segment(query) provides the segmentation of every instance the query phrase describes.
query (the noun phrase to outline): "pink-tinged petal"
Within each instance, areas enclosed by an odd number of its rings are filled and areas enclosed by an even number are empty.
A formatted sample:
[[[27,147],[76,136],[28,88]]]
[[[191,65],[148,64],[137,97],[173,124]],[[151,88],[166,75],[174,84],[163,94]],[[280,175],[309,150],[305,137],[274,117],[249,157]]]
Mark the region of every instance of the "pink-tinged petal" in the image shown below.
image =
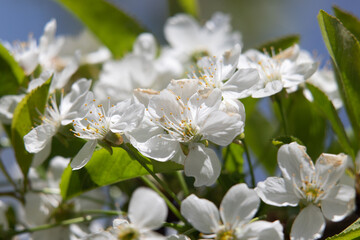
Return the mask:
[[[303,178],[308,177],[314,174],[315,168],[310,158],[306,152],[306,148],[300,145],[295,142],[281,146],[277,154],[278,164],[284,178],[289,181],[294,181],[299,187],[302,183]]]
[[[276,177],[269,177],[263,182],[259,182],[255,190],[260,198],[267,204],[277,206],[279,207],[284,206],[294,206],[298,205],[299,199],[295,194],[292,188],[291,183],[286,181],[282,178]]]
[[[330,187],[330,188],[336,184],[344,174],[347,166],[347,160],[348,156],[344,154],[339,154],[337,155],[324,153],[319,156],[319,157],[316,162],[315,166],[316,170],[317,180],[321,185],[323,189],[326,189]]]
[[[73,159],[70,164],[72,168],[72,170],[76,170],[80,169],[86,165],[89,160],[90,160],[97,145],[97,140],[89,140],[80,150],[77,154]]]
[[[184,14],[178,14],[173,17],[168,19],[164,27],[164,33],[166,39],[172,47],[176,48],[185,49],[190,48],[187,46],[192,46],[197,45],[198,39],[201,29],[199,25],[194,18],[188,15]]]
[[[220,174],[221,168],[220,162],[215,152],[211,149],[207,148],[202,144],[191,144],[189,147],[189,153],[185,160],[184,171],[186,176],[191,176],[195,178],[194,186],[197,187],[206,185],[207,186],[214,184]]]
[[[157,193],[150,189],[141,187],[134,192],[132,196],[129,204],[128,215],[130,222],[140,229],[147,230],[152,230],[160,228],[165,221],[168,213],[168,210],[165,202]]]
[[[247,97],[251,95],[254,90],[252,90],[257,83],[259,82],[260,78],[257,70],[255,69],[247,68],[249,69],[240,69],[225,83],[221,89],[222,89],[223,93],[223,97],[226,98],[238,99]]]
[[[330,192],[327,194],[325,199],[321,201],[321,208],[324,215],[329,220],[337,222],[342,220],[348,215],[355,209],[355,188],[345,185],[339,185],[332,188]]]
[[[283,85],[281,81],[279,80],[275,80],[277,81],[271,81],[265,84],[265,86],[259,89],[252,93],[252,97],[255,98],[261,98],[270,96],[275,94],[279,92],[283,89]]]
[[[260,200],[256,193],[253,189],[249,189],[246,184],[242,183],[243,184],[238,184],[230,188],[224,197],[221,203],[220,208],[220,212],[222,220],[225,225],[230,225],[232,229],[235,229],[240,222],[249,222],[253,218],[257,211],[260,203]]]
[[[261,221],[257,221],[250,223],[245,226],[244,231],[245,232],[243,237],[244,239],[259,240],[283,240],[284,236],[283,232],[283,228],[280,222],[278,221],[273,222]]]
[[[35,153],[39,152],[44,149],[46,145],[56,133],[57,129],[54,125],[50,124],[42,124],[32,129],[28,134],[24,136],[25,149],[29,152],[31,153]]]
[[[211,202],[205,199],[201,199],[196,196],[192,194],[183,201],[181,205],[181,213],[191,224],[195,228],[201,232],[206,234],[215,233],[219,227],[220,220],[218,208]]]
[[[296,218],[292,226],[291,232],[290,234],[291,240],[308,240],[317,239],[321,237],[323,233],[325,226],[325,220],[321,211],[319,208],[311,204],[302,210]]]

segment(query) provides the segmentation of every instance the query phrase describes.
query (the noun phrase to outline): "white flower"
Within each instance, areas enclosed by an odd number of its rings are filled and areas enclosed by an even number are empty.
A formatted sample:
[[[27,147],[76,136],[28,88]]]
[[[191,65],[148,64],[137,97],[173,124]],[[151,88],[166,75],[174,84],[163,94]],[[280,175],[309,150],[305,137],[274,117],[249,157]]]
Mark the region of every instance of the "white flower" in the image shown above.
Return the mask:
[[[192,57],[201,56],[220,56],[226,51],[234,47],[235,44],[242,44],[240,33],[236,32],[231,32],[230,17],[222,13],[215,13],[209,21],[207,21],[203,27],[199,25],[195,19],[189,15],[183,14],[178,14],[168,19],[165,25],[164,30],[165,36],[170,45],[179,57],[186,62]]]
[[[220,206],[220,212],[213,203],[205,199],[198,199],[195,195],[191,195],[184,200],[181,205],[181,213],[193,226],[195,228],[205,235],[203,237],[220,240],[231,239],[248,239],[255,240],[270,239],[272,240],[283,239],[282,227],[279,221],[276,221],[272,223],[265,221],[259,221],[251,222],[257,211],[260,203],[260,200],[254,190],[248,188],[246,184],[237,184],[231,188],[226,194],[223,199]]]
[[[130,201],[128,211],[128,216],[129,222],[124,219],[115,219],[113,222],[113,227],[109,230],[101,233],[89,235],[86,239],[104,239],[115,240],[119,239],[138,240],[153,240],[157,239],[161,240],[165,240],[166,238],[152,231],[161,227],[165,221],[168,213],[167,207],[165,201],[155,192],[153,190],[141,187],[136,190],[133,194]]]
[[[317,63],[313,62],[299,63],[295,61],[299,51],[299,47],[296,45],[288,49],[287,49],[280,53],[271,57],[255,50],[250,50],[242,56],[238,66],[239,69],[244,68],[256,68],[260,76],[260,80],[256,90],[252,93],[252,97],[259,98],[270,96],[279,92],[283,89],[292,89],[307,80],[317,69]]]
[[[161,49],[159,57],[157,54],[158,50],[154,36],[149,33],[142,33],[137,39],[133,47],[133,52],[125,56],[123,59],[115,61],[114,60],[104,63],[102,71],[100,74],[99,81],[95,84],[94,89],[95,96],[102,102],[109,96],[116,101],[124,100],[132,97],[133,90],[137,88],[149,88],[157,90],[161,90],[169,84],[170,79],[178,77],[182,74],[183,68],[176,58],[172,57]]]
[[[115,140],[115,145],[120,145],[123,141],[121,136],[117,136],[116,134],[126,134],[137,127],[143,119],[144,106],[141,104],[132,103],[132,99],[130,99],[111,106],[109,100],[106,110],[102,104],[96,105],[94,99],[88,112],[84,118],[73,121],[74,130],[73,131],[75,136],[88,140],[86,144],[82,148],[74,158],[71,163],[72,170],[76,170],[82,168],[90,159],[99,141],[103,141],[111,146]]]
[[[50,155],[52,138],[57,132],[61,125],[66,125],[76,118],[81,118],[85,113],[84,103],[93,95],[89,90],[91,83],[92,82],[85,79],[81,79],[72,85],[71,91],[65,97],[61,96],[60,105],[57,104],[55,95],[49,97],[51,105],[46,107],[45,112],[41,119],[42,124],[32,129],[28,134],[24,136],[24,141],[26,150],[31,153],[39,153],[34,160],[34,165],[39,165]]]
[[[198,79],[202,87],[211,89],[215,88],[219,88],[222,92],[222,96],[227,99],[236,99],[248,97],[252,94],[252,90],[259,80],[259,75],[257,69],[253,68],[244,68],[237,70],[238,61],[241,51],[241,47],[237,44],[231,51],[227,51],[219,57],[204,57],[197,62],[198,66],[201,69],[199,78],[194,72],[192,77]]]
[[[30,36],[27,43],[22,43],[16,42],[13,46],[9,43],[5,42],[4,45],[12,54],[14,58],[24,70],[26,75],[30,75],[36,68],[39,63],[45,70],[54,70],[56,67],[55,57],[57,56],[63,43],[63,38],[55,38],[56,28],[56,20],[52,19],[46,24],[44,28],[44,32],[39,41],[39,45],[37,45],[36,40]]]
[[[243,132],[244,122],[244,113],[237,112],[228,112],[221,110],[222,102],[221,90],[217,89],[209,90],[198,92],[198,81],[194,79],[184,79],[182,80],[173,80],[168,88],[155,95],[150,99],[146,113],[150,122],[148,124],[151,128],[138,129],[137,131],[131,133],[132,137],[132,144],[144,155],[159,161],[166,161],[173,158],[175,155],[185,153],[186,157],[183,162],[186,175],[195,177],[195,186],[212,185],[216,180],[220,173],[221,166],[216,154],[212,149],[205,147],[206,141],[208,140],[221,146],[225,146],[231,143],[235,137]]]
[[[263,201],[268,204],[276,206],[296,206],[300,204],[305,207],[296,218],[293,224],[291,232],[291,239],[315,239],[321,237],[325,226],[325,222],[324,217],[332,221],[340,221],[353,211],[354,207],[355,192],[354,188],[346,185],[338,184],[339,180],[344,173],[346,166],[347,155],[341,154],[337,155],[322,153],[318,159],[315,166],[305,151],[305,147],[294,143],[283,145],[278,152],[278,162],[283,178],[275,177],[270,177],[263,182],[259,182],[255,190]]]

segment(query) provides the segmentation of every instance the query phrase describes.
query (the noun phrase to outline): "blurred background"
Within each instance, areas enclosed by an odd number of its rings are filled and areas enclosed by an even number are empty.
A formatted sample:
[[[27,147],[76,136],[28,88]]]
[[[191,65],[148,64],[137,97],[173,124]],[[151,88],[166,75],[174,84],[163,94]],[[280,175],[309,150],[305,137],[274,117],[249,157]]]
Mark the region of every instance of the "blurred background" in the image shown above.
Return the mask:
[[[269,1],[259,0],[198,0],[201,22],[209,19],[214,12],[219,11],[231,14],[233,28],[241,32],[243,37],[244,47],[249,48],[257,46],[269,40],[289,34],[301,34],[301,47],[311,52],[315,52],[325,60],[329,58],[324,46],[316,17],[321,8],[330,13],[332,5],[336,5],[355,14],[360,17],[360,1],[350,0],[303,0],[299,1],[289,0],[273,0]],[[0,0],[0,39],[8,41],[25,40],[31,32],[37,40],[42,34],[44,25],[53,17],[58,21],[58,35],[71,35],[80,32],[84,25],[53,0]],[[164,43],[163,26],[169,15],[168,11],[167,0],[108,0],[134,17],[147,29],[156,35],[160,43]]]

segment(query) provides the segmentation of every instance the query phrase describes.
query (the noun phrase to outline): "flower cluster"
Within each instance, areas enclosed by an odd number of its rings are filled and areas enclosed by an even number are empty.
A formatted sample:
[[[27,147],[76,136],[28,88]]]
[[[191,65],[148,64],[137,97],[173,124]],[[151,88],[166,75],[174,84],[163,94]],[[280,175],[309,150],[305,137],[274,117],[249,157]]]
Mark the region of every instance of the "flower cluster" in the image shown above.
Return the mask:
[[[310,105],[314,98],[307,84],[311,83],[328,95],[331,110],[342,107],[336,84],[329,86],[324,82],[334,83],[334,78],[324,70],[317,70],[319,64],[296,44],[284,49],[259,50],[251,49],[244,52],[240,32],[232,31],[229,16],[218,12],[201,27],[194,18],[184,14],[178,14],[168,19],[164,29],[167,46],[158,47],[155,37],[150,33],[142,33],[136,39],[131,50],[122,59],[113,59],[108,48],[99,45],[88,52],[80,48],[69,53],[69,45],[80,45],[88,37],[86,32],[77,38],[55,37],[56,21],[52,19],[46,26],[38,44],[31,36],[27,43],[3,43],[13,58],[24,71],[26,90],[19,90],[18,94],[5,96],[0,99],[0,121],[8,127],[26,102],[26,96],[36,96],[38,89],[48,84],[47,103],[45,109],[36,109],[40,118],[31,126],[23,126],[28,132],[22,135],[24,149],[29,153],[24,161],[30,160],[32,166],[23,166],[21,160],[17,159],[24,176],[21,180],[24,186],[15,195],[24,205],[25,223],[8,233],[37,231],[29,227],[46,223],[47,218],[67,229],[65,233],[73,239],[115,239],[132,240],[155,239],[197,239],[202,238],[218,240],[262,239],[279,240],[289,235],[291,239],[318,239],[323,235],[327,220],[339,222],[355,211],[355,186],[340,184],[351,157],[342,153],[338,154],[322,153],[314,165],[304,145],[291,141],[298,139],[288,134],[284,105],[291,111],[293,95]],[[256,152],[248,152],[247,139],[252,139],[256,148],[263,148],[260,144],[262,124],[267,126],[272,124],[255,115],[260,111],[255,107],[258,99],[269,97],[281,108],[275,110],[275,115],[280,115],[284,130],[277,130],[274,142],[278,145],[277,162],[283,177],[270,177],[256,185],[250,157]],[[68,199],[88,190],[111,184],[113,188],[107,188],[97,192],[94,202],[102,201],[108,207],[98,212],[91,210],[86,212],[81,197],[69,204]],[[293,223],[267,213],[269,205],[298,207],[290,217],[297,215]],[[108,211],[109,206],[116,210],[127,209],[127,215],[123,212],[113,222],[112,227],[105,229],[107,223],[97,222],[92,214],[104,213],[113,215],[114,211]],[[139,177],[155,191],[142,187],[136,189],[131,183],[126,187],[115,184],[119,181]],[[7,205],[0,200],[0,234],[9,228],[7,221],[3,221]],[[246,155],[254,189],[248,188],[242,155]],[[88,68],[93,79],[78,78],[84,68]],[[54,144],[54,138],[68,146],[66,151]],[[261,164],[276,146],[271,146],[272,150],[261,155],[258,160]],[[52,174],[47,181],[41,180],[40,173]],[[121,165],[123,173],[109,177]],[[56,155],[71,157],[71,161],[52,157]],[[175,194],[171,189],[174,185],[183,189]],[[183,170],[173,178],[172,169]],[[255,124],[246,120],[250,111]],[[11,124],[11,134],[19,134]],[[85,225],[89,220],[98,227]],[[280,132],[288,136],[278,138]],[[265,207],[259,209],[262,199]],[[115,194],[119,186],[122,193]],[[254,128],[248,132],[248,124]],[[189,192],[188,185],[195,186]],[[156,173],[167,173],[172,176],[162,175]],[[72,216],[82,217],[68,220]],[[31,215],[38,215],[33,221]],[[170,209],[174,216],[167,214]],[[152,177],[144,176],[148,172]],[[30,116],[30,121],[37,117]],[[17,188],[17,183],[10,181]]]

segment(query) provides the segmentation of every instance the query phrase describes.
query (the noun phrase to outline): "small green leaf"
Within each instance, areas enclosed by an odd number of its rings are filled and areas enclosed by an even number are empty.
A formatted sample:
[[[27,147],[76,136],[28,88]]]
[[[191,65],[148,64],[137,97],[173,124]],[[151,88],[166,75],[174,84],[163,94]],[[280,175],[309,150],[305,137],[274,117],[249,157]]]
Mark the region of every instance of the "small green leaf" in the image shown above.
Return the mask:
[[[300,36],[298,35],[288,35],[268,42],[261,45],[262,46],[257,47],[258,50],[263,52],[263,51],[268,53],[272,55],[273,51],[276,55],[277,54],[281,51],[286,49],[292,46],[300,41]]]
[[[27,94],[17,106],[14,112],[13,119],[11,127],[12,144],[14,148],[16,159],[25,177],[31,164],[33,155],[27,152],[24,145],[23,137],[34,127],[34,123],[39,122],[39,113],[43,113],[48,97],[48,93],[51,81],[50,77],[44,84]]]
[[[115,58],[120,58],[127,52],[132,49],[133,43],[139,34],[145,30],[133,19],[117,8],[104,0],[57,0],[70,11],[76,15],[99,39],[103,44],[109,48]]]
[[[94,153],[90,161],[82,168],[80,170],[72,171],[71,167],[66,168],[62,176],[61,182],[60,184],[61,194],[64,199],[68,199],[95,188],[107,185],[148,174],[148,172],[141,166],[139,162],[130,157],[130,156],[123,148],[113,148],[113,154],[111,155],[105,149],[101,149],[95,152]],[[146,164],[150,169],[156,173],[171,172],[178,170],[183,169],[182,165],[170,161],[164,162],[160,162],[153,160],[149,160]]]
[[[272,141],[272,144],[277,147],[279,148],[283,145],[286,144],[290,144],[292,142],[296,142],[301,145],[304,145],[301,140],[293,136],[281,136],[276,138],[275,137]]]
[[[22,83],[25,77],[23,70],[21,68],[8,51],[4,46],[0,44],[0,83],[1,88],[0,89],[0,97],[4,95],[15,94],[17,94],[19,87]]]
[[[360,20],[356,17],[350,13],[343,10],[336,6],[333,7],[333,8],[335,15],[348,30],[360,41]]]
[[[336,18],[321,10],[318,16],[318,20],[324,41],[331,57],[334,63],[334,70],[337,75],[338,86],[352,126],[359,144],[360,142],[360,93],[360,45],[355,36]]]
[[[319,109],[331,124],[332,127],[338,138],[340,144],[345,152],[350,155],[355,159],[354,151],[353,150],[350,142],[347,136],[343,125],[338,115],[336,110],[331,102],[325,94],[321,90],[314,86],[310,84],[307,84],[307,87],[311,92],[314,100],[313,101],[314,105]]]
[[[342,232],[338,234],[328,238],[325,239],[328,240],[359,240],[360,238],[360,218],[348,227]]]
[[[171,16],[175,15],[177,13],[186,13],[191,15],[196,18],[198,17],[198,5],[197,0],[168,0],[170,15]]]

